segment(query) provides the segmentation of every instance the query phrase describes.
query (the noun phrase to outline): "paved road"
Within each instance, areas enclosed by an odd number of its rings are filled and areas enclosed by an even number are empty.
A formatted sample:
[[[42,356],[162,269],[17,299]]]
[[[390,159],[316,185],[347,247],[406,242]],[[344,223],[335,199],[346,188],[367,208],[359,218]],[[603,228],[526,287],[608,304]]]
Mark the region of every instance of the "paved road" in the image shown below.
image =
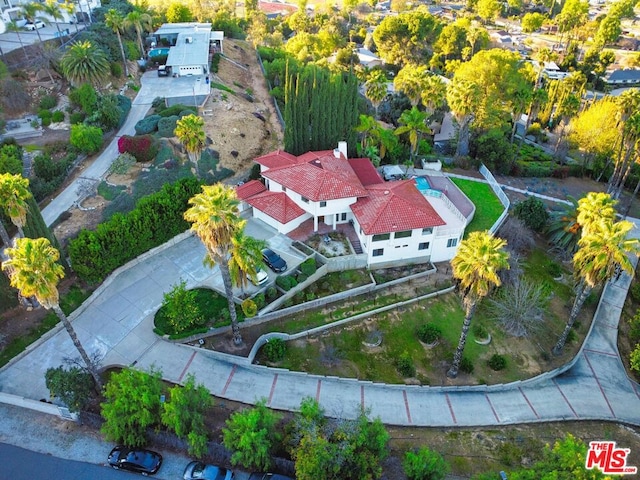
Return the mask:
[[[201,285],[219,286],[219,276],[202,265],[204,250],[197,238],[189,236],[138,262],[111,278],[71,317],[79,337],[89,352],[103,355],[103,365],[123,365],[146,369],[153,367],[161,370],[164,378],[173,382],[180,382],[191,373],[215,395],[249,404],[265,397],[268,405],[276,409],[295,410],[305,396],[315,397],[331,416],[355,417],[361,406],[368,408],[386,424],[432,426],[478,426],[574,419],[603,419],[640,425],[640,386],[628,379],[618,356],[616,342],[618,321],[631,278],[624,274],[618,282],[606,286],[596,315],[592,332],[575,365],[566,372],[553,378],[543,377],[505,387],[432,387],[376,384],[369,382],[311,375],[250,365],[245,359],[164,341],[152,333],[153,312],[161,305],[162,294],[182,277],[190,287]],[[47,368],[59,366],[65,356],[76,356],[66,331],[58,329],[17,360],[0,371],[0,391],[35,399],[48,398],[43,376]],[[287,249],[286,237],[277,235],[258,221],[252,220],[249,234],[268,239],[274,248]]]

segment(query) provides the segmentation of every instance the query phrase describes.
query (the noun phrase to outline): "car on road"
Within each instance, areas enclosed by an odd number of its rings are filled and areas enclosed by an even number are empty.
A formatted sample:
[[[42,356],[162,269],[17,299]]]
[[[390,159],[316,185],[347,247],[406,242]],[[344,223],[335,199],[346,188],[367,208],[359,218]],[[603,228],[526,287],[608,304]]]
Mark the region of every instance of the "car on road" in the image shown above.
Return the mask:
[[[42,21],[36,21],[34,22],[28,22],[24,25],[24,29],[27,30],[31,31],[45,27],[45,23]]]
[[[108,464],[115,469],[120,469],[143,474],[144,475],[153,475],[159,470],[162,463],[162,455],[153,451],[140,448],[130,448],[123,446],[116,446],[110,453],[108,457]]]
[[[286,476],[278,474],[270,473],[252,473],[249,478],[248,480],[294,480],[293,478]]]
[[[268,282],[269,278],[269,277],[267,272],[261,268],[257,268],[255,278],[253,278],[249,277],[250,281],[256,286],[262,285],[267,282]]]
[[[234,476],[233,472],[222,467],[204,464],[203,462],[193,461],[186,466],[183,476],[183,480],[232,480]]]
[[[281,273],[287,271],[287,265],[280,255],[274,252],[270,249],[264,249],[262,252],[263,259],[266,264],[276,273]]]

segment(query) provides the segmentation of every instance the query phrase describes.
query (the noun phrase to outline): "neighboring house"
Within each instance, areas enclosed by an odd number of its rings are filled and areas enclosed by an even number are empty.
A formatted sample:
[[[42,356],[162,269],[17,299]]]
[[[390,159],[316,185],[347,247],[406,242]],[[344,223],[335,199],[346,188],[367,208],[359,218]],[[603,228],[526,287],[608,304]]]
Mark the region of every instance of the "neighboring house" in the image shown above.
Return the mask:
[[[434,129],[434,147],[437,152],[446,153],[450,151],[457,134],[457,130],[451,112],[445,112],[442,123]]]
[[[383,65],[382,59],[369,50],[365,48],[357,48],[356,51],[360,64],[367,68],[379,67]]]
[[[237,194],[244,208],[252,207],[253,215],[284,234],[289,233],[308,221],[316,232],[322,223],[334,229],[340,224],[351,224],[366,254],[369,266],[379,266],[446,261],[454,257],[467,224],[473,216],[476,207],[445,177],[423,178],[385,182],[368,158],[347,158],[347,142],[339,142],[339,149],[306,153],[298,157],[279,150],[255,159],[260,166],[265,185],[255,180],[237,187]],[[432,188],[429,184],[438,184],[439,189]]]
[[[619,85],[640,84],[640,69],[627,69],[625,70],[616,70],[611,73],[606,79],[606,83],[610,85]]]
[[[210,53],[223,52],[223,32],[211,32],[211,23],[171,23],[163,25],[152,35],[158,47],[170,46],[166,64],[176,76],[198,75],[205,75],[209,74]]]
[[[33,3],[33,0],[0,0],[0,33],[5,33],[7,24],[14,22],[17,26],[21,27],[26,24],[26,19],[23,18],[21,5]],[[101,0],[78,0],[74,2],[75,8],[75,16],[62,9],[61,13],[63,17],[59,22],[63,23],[90,22],[89,16],[95,8],[101,7]],[[44,14],[40,15],[44,17],[48,18],[50,22],[54,23],[59,21],[51,18]],[[65,3],[63,0],[58,0],[59,5]],[[43,4],[45,0],[38,2]]]

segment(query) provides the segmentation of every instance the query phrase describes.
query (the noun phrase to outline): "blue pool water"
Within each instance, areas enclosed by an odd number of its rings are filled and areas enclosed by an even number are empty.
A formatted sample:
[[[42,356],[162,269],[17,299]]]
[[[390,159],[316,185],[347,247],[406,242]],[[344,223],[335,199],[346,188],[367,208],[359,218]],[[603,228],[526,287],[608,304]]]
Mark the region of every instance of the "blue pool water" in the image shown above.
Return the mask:
[[[153,57],[163,55],[168,55],[169,51],[169,48],[156,48],[149,51],[148,55],[150,58]]]
[[[423,177],[416,177],[415,180],[416,186],[419,191],[423,192],[430,189],[431,188],[429,183],[427,179]]]

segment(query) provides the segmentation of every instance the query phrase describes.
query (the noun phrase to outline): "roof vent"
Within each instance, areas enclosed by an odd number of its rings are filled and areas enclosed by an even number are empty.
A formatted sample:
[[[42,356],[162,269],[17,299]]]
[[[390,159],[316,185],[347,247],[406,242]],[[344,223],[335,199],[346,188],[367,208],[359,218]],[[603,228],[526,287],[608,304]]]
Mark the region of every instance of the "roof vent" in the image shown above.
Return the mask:
[[[340,150],[337,148],[333,150],[333,154],[335,158],[340,158],[340,154],[341,154]]]
[[[186,43],[189,44],[193,43],[193,37],[186,37],[185,40]]]
[[[391,192],[389,190],[385,190],[384,193],[384,195],[387,195]]]

